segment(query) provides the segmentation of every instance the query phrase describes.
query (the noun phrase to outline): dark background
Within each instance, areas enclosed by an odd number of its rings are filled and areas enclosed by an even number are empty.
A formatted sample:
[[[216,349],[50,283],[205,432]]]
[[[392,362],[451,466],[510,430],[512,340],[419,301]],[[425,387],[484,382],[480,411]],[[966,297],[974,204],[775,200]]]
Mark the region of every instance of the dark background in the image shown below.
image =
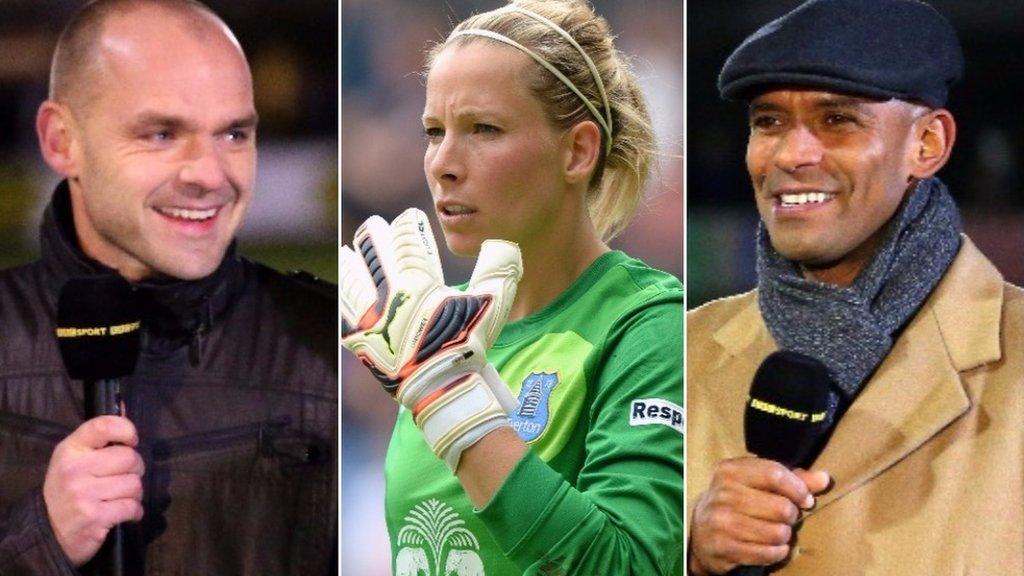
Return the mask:
[[[716,88],[717,74],[728,55],[749,33],[801,4],[793,0],[733,0],[728,2],[688,1],[687,87],[688,223],[688,306],[692,308],[713,298],[750,289],[755,285],[753,232],[758,221],[744,162],[747,130],[745,106],[720,100]],[[950,20],[960,37],[966,60],[965,78],[952,89],[948,105],[957,121],[957,138],[951,160],[939,175],[949,186],[962,211],[966,232],[1012,283],[1024,284],[1024,175],[1021,155],[1024,150],[1024,120],[1021,113],[1024,81],[1024,2],[937,0],[929,3]]]

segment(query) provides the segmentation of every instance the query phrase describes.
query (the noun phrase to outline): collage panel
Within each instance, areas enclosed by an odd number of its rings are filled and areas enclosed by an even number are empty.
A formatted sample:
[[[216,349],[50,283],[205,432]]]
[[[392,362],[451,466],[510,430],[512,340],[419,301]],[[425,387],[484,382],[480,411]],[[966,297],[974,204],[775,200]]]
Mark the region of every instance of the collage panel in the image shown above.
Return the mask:
[[[693,574],[1024,574],[1024,353],[1019,341],[1024,335],[1024,204],[1019,97],[1024,71],[1020,58],[1024,4],[988,1],[832,0],[688,1],[687,208],[687,516],[688,568]]]
[[[585,2],[346,2],[342,4],[342,109],[341,306],[342,350],[342,572],[356,574],[682,574],[682,5],[668,0],[631,3]],[[603,89],[580,51],[592,61]],[[635,186],[648,169],[645,186]]]
[[[22,1],[0,2],[0,313],[0,575],[245,574],[301,575],[338,573],[338,356],[337,313],[338,110],[337,7],[325,2],[188,2],[168,0]]]

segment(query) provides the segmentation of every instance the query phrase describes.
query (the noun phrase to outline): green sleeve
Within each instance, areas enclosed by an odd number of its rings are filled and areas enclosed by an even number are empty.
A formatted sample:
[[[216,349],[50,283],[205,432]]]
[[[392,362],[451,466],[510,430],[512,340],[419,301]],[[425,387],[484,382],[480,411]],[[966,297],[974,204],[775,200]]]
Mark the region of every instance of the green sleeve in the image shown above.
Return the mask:
[[[600,353],[589,413],[585,461],[577,478],[566,480],[531,451],[525,455],[487,506],[478,513],[508,557],[528,574],[647,575],[682,574],[683,445],[681,411],[663,422],[649,417],[633,426],[630,416],[637,402],[682,406],[682,302],[666,297],[617,322]]]

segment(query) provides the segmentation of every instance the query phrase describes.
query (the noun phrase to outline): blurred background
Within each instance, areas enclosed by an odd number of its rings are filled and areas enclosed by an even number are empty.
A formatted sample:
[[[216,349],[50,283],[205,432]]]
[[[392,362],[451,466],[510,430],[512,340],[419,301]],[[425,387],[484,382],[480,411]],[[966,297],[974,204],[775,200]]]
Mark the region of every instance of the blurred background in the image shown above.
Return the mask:
[[[341,242],[350,243],[356,227],[373,213],[390,220],[412,205],[434,214],[422,167],[425,142],[420,118],[424,104],[423,55],[428,43],[443,40],[456,23],[473,14],[505,5],[501,0],[343,0],[342,5],[342,169]],[[646,194],[646,199],[631,227],[611,244],[653,266],[683,277],[683,250],[682,137],[683,129],[682,1],[676,0],[637,0],[630,2],[595,0],[592,5],[610,22],[619,49],[634,58],[633,65],[648,100],[663,156]],[[348,353],[342,355],[343,406],[342,463],[342,573],[374,576],[390,574],[390,553],[383,513],[383,458],[396,414],[396,404],[381,392],[378,382]],[[442,250],[443,265],[449,285],[467,281],[474,261],[457,258]],[[437,225],[438,245],[445,246]]]
[[[258,133],[259,158],[254,200],[239,239],[242,254],[283,270],[304,269],[335,282],[337,277],[338,116],[337,97],[338,67],[337,4],[321,0],[247,1],[212,0],[205,2],[231,26],[247,54],[254,77],[256,105],[261,118]],[[27,261],[38,255],[38,227],[42,210],[59,178],[42,162],[37,146],[34,124],[37,107],[46,98],[49,63],[60,29],[85,0],[0,0],[0,268]]]
[[[720,101],[716,86],[718,72],[728,55],[748,34],[799,5],[799,0],[733,0],[729,2],[689,0],[687,19],[689,30],[687,50],[688,174],[688,308],[714,298],[751,289],[756,284],[754,231],[758,220],[744,161],[748,129],[745,105]],[[947,107],[954,113],[958,130],[951,160],[939,175],[948,185],[961,210],[966,232],[1012,283],[1024,285],[1024,117],[1019,112],[1024,79],[1024,3],[995,0],[933,0],[928,2],[947,17],[957,30],[966,56],[966,75],[952,90]]]

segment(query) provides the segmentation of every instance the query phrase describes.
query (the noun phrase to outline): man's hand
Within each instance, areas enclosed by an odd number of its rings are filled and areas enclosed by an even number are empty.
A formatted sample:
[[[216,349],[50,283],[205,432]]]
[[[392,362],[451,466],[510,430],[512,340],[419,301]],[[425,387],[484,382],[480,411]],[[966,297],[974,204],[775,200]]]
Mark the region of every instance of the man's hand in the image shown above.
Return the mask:
[[[701,496],[695,507],[691,524],[689,565],[691,573],[700,576],[707,574],[723,574],[738,566],[770,565],[784,560],[789,554],[794,525],[800,517],[800,511],[814,507],[814,496],[829,487],[830,479],[825,471],[789,470],[778,462],[752,457],[746,457],[721,461],[715,469],[710,486]]]
[[[117,416],[100,416],[85,422],[56,446],[50,460],[43,487],[43,496],[49,518],[58,542],[70,561],[76,566],[81,566],[96,554],[111,528],[122,522],[140,520],[143,514],[141,478],[144,472],[143,460],[133,448],[139,443],[135,426],[128,419]]]
[[[483,241],[472,276],[465,292],[446,286],[436,245],[425,213],[409,208],[390,224],[374,215],[357,230],[352,247],[341,247],[339,293],[342,322],[342,344],[357,356],[397,401],[408,409],[434,452],[456,471],[461,452],[493,430],[508,423],[507,416],[517,403],[485,356],[506,321],[522,271],[520,252],[514,243],[496,240]]]

